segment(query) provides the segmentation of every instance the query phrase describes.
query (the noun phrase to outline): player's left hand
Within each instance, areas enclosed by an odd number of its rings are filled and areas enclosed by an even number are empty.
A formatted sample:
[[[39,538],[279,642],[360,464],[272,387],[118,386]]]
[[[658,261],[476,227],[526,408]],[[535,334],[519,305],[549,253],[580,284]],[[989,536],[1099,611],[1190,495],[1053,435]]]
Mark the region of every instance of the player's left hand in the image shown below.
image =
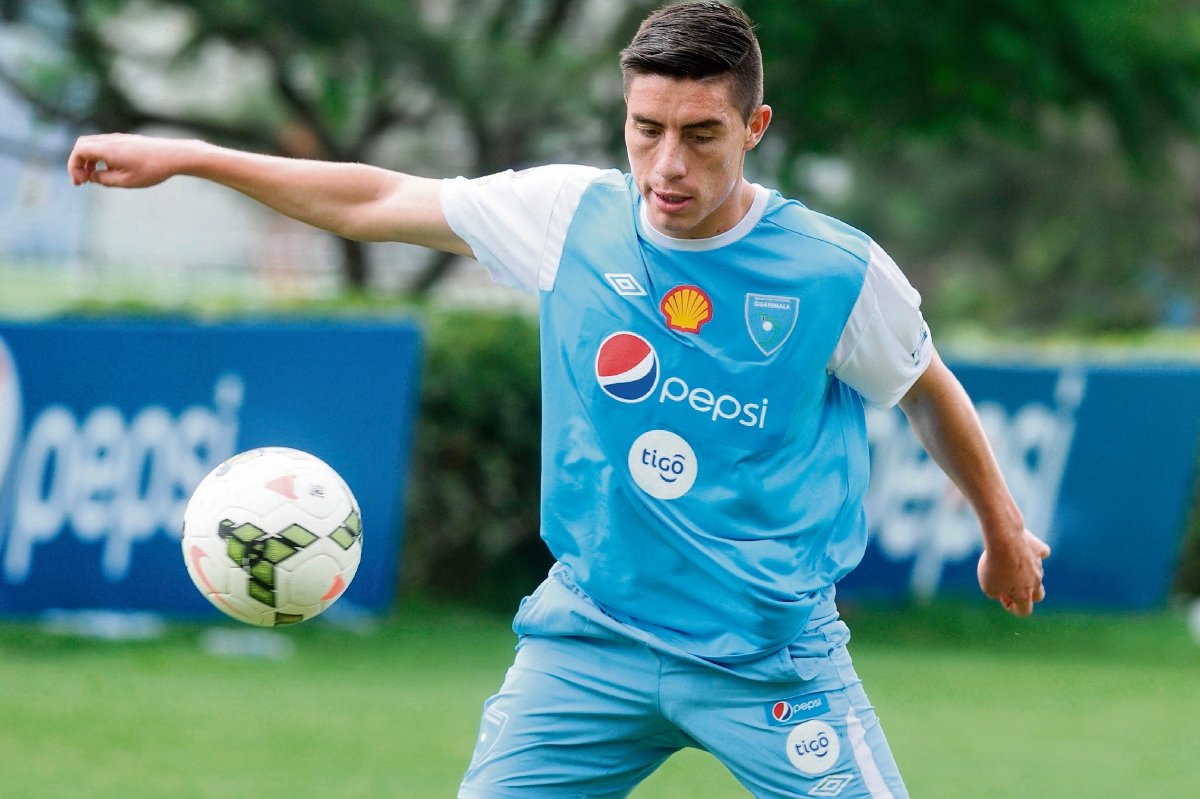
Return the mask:
[[[1021,618],[1032,613],[1034,603],[1041,601],[1045,596],[1042,561],[1051,554],[1049,545],[1025,529],[1022,534],[1006,540],[993,541],[980,557],[977,570],[980,587],[989,598],[998,600],[1006,610]]]

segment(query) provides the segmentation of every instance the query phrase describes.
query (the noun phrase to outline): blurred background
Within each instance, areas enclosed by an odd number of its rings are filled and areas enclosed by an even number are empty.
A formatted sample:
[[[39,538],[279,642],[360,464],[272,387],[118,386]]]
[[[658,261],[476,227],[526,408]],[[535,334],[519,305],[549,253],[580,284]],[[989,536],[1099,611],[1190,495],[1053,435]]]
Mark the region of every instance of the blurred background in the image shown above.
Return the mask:
[[[626,169],[618,52],[654,4],[627,0],[0,0],[0,326],[25,381],[35,372],[20,341],[49,325],[416,325],[424,357],[412,361],[411,432],[393,435],[402,522],[372,533],[396,541],[373,600],[288,632],[240,638],[214,620],[163,621],[143,608],[50,596],[40,617],[0,590],[0,729],[0,796],[450,796],[470,758],[481,701],[496,690],[512,655],[507,618],[552,562],[538,537],[539,387],[536,299],[493,285],[479,263],[405,245],[350,242],[292,222],[224,188],[182,177],[141,192],[72,187],[63,165],[76,135],[109,130],[193,138],[271,154],[367,163],[431,177],[472,176],[560,161]],[[863,229],[893,255],[920,292],[933,336],[985,413],[985,423],[1033,530],[1062,544],[1061,602],[1021,623],[978,601],[969,588],[979,533],[893,417],[873,416],[872,534],[872,550],[841,605],[855,633],[858,662],[914,796],[1195,797],[1200,790],[1200,524],[1194,511],[1200,362],[1200,3],[1183,0],[746,0],[763,48],[772,128],[747,163],[749,177]],[[705,754],[674,757],[636,797],[748,796]],[[250,720],[270,755],[259,764],[226,748]],[[34,427],[39,392],[25,385],[25,408],[8,398],[17,435]],[[6,505],[3,356],[0,360],[0,514]],[[81,416],[100,400],[90,397],[71,407]],[[161,552],[177,552],[164,522]]]

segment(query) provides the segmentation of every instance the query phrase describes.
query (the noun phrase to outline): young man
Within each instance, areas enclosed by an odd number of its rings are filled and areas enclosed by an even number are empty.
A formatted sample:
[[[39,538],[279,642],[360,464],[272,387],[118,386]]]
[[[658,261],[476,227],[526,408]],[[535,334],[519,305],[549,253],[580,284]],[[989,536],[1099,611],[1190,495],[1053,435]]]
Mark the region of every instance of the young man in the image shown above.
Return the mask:
[[[630,174],[571,166],[552,166],[472,180],[430,181],[360,165],[328,164],[242,154],[197,143],[118,136],[83,137],[69,159],[74,181],[126,187],[149,186],[180,173],[229,185],[290,216],[347,237],[410,242],[479,258],[500,282],[540,295],[544,405],[542,535],[559,562],[515,617],[521,646],[499,693],[486,703],[478,743],[459,797],[621,797],[682,746],[710,750],[757,797],[828,796],[900,799],[908,795],[845,648],[849,635],[834,606],[834,584],[859,562],[866,542],[863,502],[869,468],[862,401],[885,407],[900,403],[924,445],[980,515],[986,550],[979,563],[980,586],[1019,616],[1043,597],[1041,561],[1050,550],[1025,530],[967,396],[936,354],[919,310],[919,297],[884,251],[862,233],[742,178],[743,156],[763,138],[772,112],[762,101],[761,55],[745,14],[713,2],[669,6],[648,18],[623,56]]]

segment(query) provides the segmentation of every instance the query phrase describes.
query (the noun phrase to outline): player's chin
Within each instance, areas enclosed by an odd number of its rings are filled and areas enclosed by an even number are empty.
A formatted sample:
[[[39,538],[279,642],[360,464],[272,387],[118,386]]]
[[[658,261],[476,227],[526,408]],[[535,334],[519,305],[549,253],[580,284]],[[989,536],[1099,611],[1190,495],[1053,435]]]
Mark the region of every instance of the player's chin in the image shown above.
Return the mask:
[[[652,220],[657,228],[673,236],[684,236],[698,224],[700,220],[692,204],[688,204],[678,210],[664,210],[656,205],[652,214]]]

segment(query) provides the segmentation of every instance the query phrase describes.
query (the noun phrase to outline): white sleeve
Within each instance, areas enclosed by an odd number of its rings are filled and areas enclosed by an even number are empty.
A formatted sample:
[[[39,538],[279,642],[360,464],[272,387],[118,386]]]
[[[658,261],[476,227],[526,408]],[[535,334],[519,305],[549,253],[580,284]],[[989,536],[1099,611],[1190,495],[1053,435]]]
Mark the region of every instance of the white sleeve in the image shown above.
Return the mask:
[[[920,311],[920,296],[887,253],[872,241],[866,276],[859,296],[844,327],[839,341],[826,369],[858,392],[868,404],[878,408],[889,408],[896,404],[923,373],[931,361],[933,346],[929,330]]]
[[[567,165],[552,165],[516,172],[508,171],[472,180],[461,177],[442,181],[440,192],[441,205],[450,228],[470,245],[475,255],[488,269],[494,281],[530,293],[552,289],[570,223],[587,187],[603,171],[591,167]]]

